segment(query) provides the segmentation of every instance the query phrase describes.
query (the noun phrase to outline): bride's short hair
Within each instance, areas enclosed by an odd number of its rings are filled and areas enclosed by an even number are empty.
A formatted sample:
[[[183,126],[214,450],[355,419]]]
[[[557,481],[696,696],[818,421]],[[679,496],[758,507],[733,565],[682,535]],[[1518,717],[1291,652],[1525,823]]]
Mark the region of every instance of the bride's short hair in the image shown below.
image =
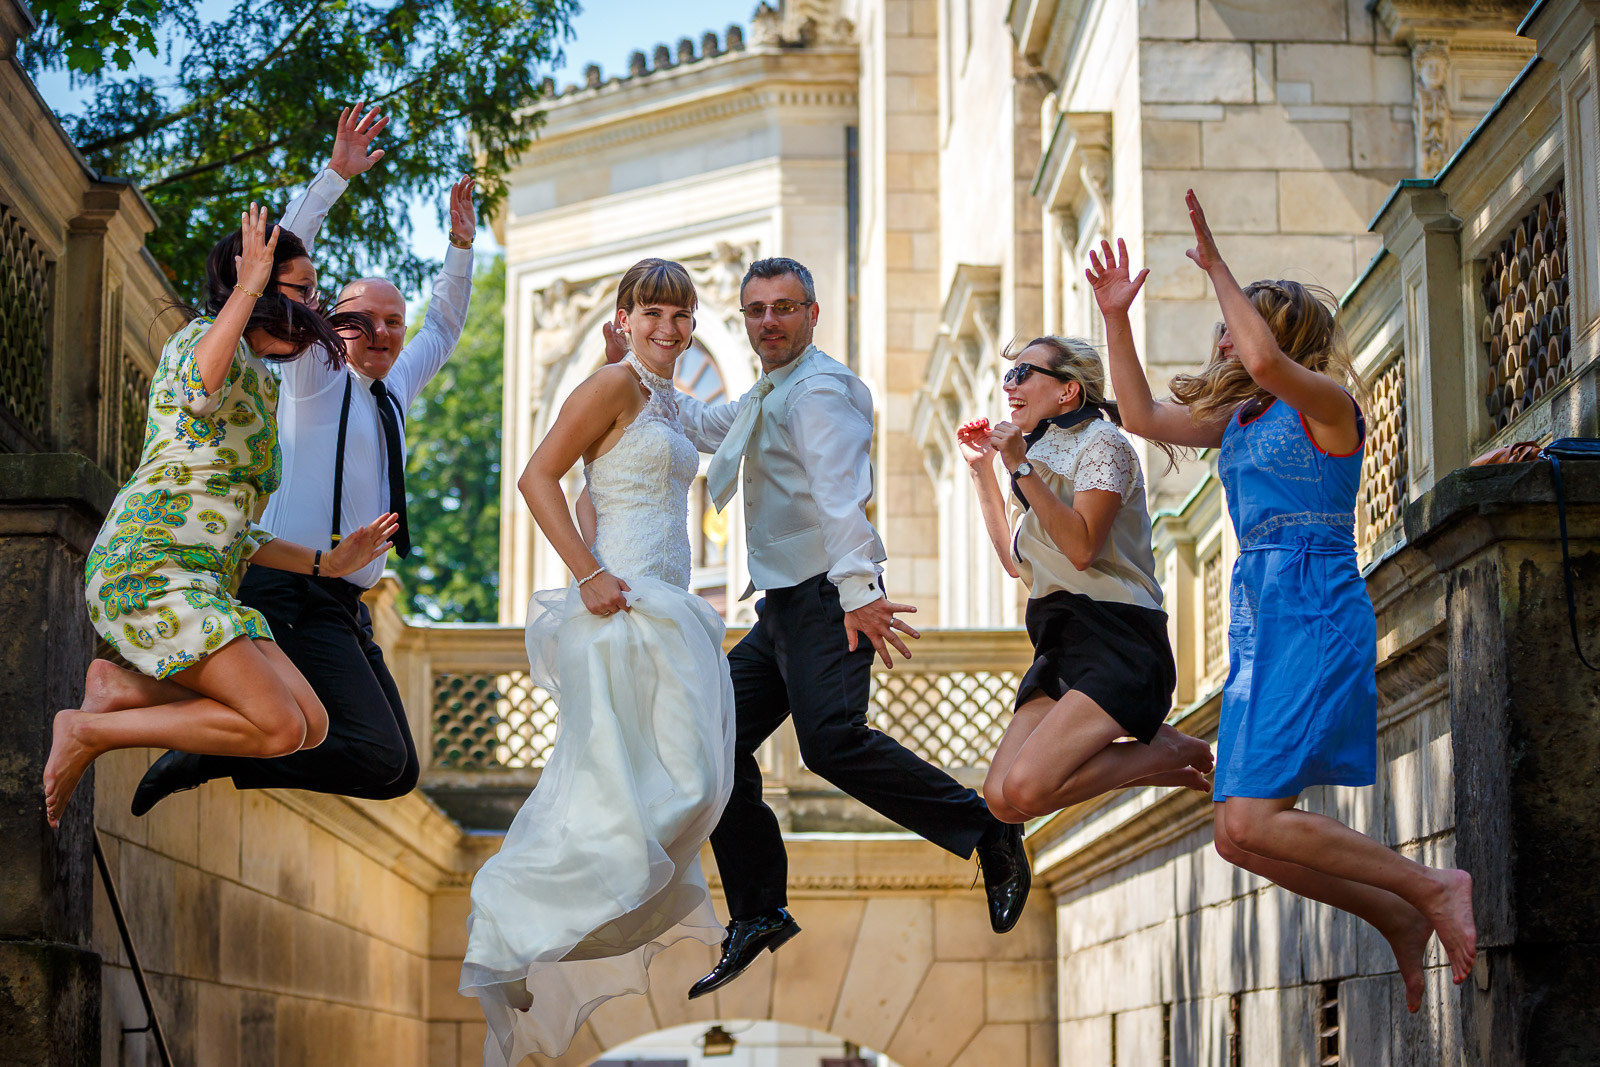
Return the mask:
[[[693,281],[687,269],[678,262],[657,258],[647,258],[636,263],[626,271],[618,285],[616,303],[618,310],[628,310],[641,305],[659,304],[696,309],[698,301]]]

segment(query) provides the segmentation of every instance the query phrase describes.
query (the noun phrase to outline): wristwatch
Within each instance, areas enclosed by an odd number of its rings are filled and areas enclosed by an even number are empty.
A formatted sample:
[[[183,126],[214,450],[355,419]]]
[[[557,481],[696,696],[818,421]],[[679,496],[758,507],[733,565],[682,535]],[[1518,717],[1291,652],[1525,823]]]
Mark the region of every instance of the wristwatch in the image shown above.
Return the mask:
[[[463,249],[471,249],[474,241],[470,238],[464,241],[461,240],[452,232],[448,234],[448,239],[451,246]]]
[[[1020,479],[1028,476],[1034,473],[1034,468],[1030,461],[1025,460],[1010,472],[1014,479]]]

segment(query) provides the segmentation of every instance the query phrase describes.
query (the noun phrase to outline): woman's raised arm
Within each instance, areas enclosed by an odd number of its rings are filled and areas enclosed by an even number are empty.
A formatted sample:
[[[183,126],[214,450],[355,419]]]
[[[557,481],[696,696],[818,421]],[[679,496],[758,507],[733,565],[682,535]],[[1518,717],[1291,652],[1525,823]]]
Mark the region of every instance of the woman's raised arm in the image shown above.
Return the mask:
[[[1099,254],[1090,251],[1091,266],[1085,273],[1105,322],[1108,370],[1124,429],[1143,437],[1183,447],[1214,447],[1220,445],[1224,425],[1196,425],[1187,407],[1170,401],[1155,401],[1137,353],[1128,313],[1149,272],[1147,267],[1131,279],[1125,242],[1119,237],[1115,253],[1105,240]]]

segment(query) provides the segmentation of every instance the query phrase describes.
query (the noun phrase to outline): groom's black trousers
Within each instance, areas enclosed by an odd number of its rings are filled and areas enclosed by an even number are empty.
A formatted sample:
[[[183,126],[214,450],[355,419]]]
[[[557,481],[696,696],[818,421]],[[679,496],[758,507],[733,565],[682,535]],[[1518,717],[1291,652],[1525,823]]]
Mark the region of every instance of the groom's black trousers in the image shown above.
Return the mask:
[[[407,795],[418,784],[419,762],[400,695],[373,637],[370,613],[361,599],[362,589],[342,579],[299,575],[257,565],[249,568],[237,594],[241,602],[263,613],[279,646],[310,683],[329,715],[329,731],[324,741],[315,748],[271,759],[211,756],[201,757],[206,778],[232,777],[236,788],[290,788],[381,800]]]
[[[757,623],[728,656],[736,703],[737,730],[734,783],[729,803],[711,839],[731,918],[741,919],[786,906],[787,859],[777,817],[762,799],[762,780],[754,751],[791,713],[805,767],[885,816],[959,856],[970,856],[980,837],[996,822],[978,795],[867,724],[873,646],[863,634],[854,653],[849,651],[837,587],[821,574],[793,587],[771,590],[756,605]]]

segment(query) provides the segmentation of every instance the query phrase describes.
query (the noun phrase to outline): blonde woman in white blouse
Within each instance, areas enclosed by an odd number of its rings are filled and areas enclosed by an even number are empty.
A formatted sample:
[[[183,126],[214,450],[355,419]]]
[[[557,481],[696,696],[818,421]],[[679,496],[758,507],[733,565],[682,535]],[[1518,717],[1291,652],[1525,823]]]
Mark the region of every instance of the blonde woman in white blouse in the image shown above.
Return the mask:
[[[1011,417],[991,428],[984,418],[965,424],[956,433],[962,454],[969,465],[988,533],[1007,573],[1024,581],[1030,590],[1025,619],[1036,657],[1019,684],[1015,714],[991,762],[983,794],[994,816],[1012,824],[1053,812],[1113,789],[1133,785],[1167,785],[1206,791],[1213,758],[1209,745],[1164,724],[1177,678],[1154,563],[1142,471],[1131,444],[1121,435],[1116,405],[1105,398],[1105,370],[1099,354],[1082,340],[1049,336],[1030,341],[1003,379]],[[997,457],[1010,476],[1013,514],[1010,523],[995,468]]]

